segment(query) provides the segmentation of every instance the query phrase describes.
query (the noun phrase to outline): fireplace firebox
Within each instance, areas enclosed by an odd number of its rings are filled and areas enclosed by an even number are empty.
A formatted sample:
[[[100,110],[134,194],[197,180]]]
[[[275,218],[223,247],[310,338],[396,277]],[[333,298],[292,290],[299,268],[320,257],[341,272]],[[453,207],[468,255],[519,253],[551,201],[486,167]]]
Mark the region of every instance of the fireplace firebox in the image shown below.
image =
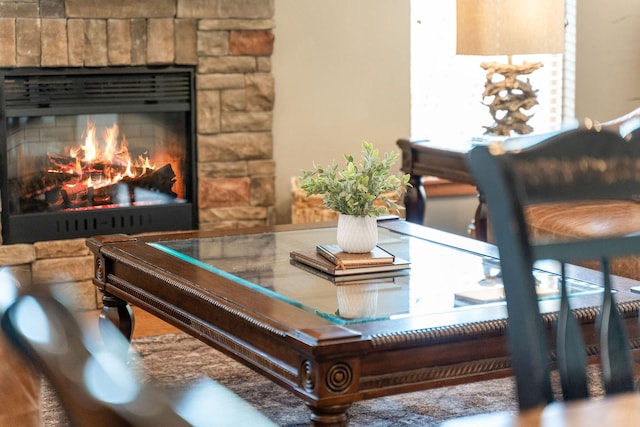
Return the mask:
[[[2,70],[2,86],[0,92],[0,150],[2,173],[0,192],[3,243],[22,243],[105,234],[190,229],[197,227],[195,148],[194,72],[189,68],[124,67],[99,69],[20,69]]]

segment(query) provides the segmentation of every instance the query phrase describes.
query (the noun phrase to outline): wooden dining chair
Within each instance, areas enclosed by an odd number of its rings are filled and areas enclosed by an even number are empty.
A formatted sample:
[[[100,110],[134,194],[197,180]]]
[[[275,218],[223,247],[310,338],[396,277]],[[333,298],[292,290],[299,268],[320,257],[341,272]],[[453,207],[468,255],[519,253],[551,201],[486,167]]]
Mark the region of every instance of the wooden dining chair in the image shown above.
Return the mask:
[[[99,338],[97,329],[80,323],[62,301],[47,292],[30,293],[20,296],[0,275],[0,311],[2,331],[19,352],[48,380],[59,399],[71,424],[78,427],[147,426],[250,426],[275,427],[274,423],[230,390],[208,378],[203,378],[187,386],[186,391],[179,396],[172,396],[143,381],[131,362],[138,358],[123,335],[108,323],[101,325]]]
[[[640,253],[640,235],[609,236],[568,241],[536,241],[530,236],[525,216],[525,207],[530,204],[602,200],[637,200],[640,195],[640,145],[636,139],[625,140],[618,134],[608,130],[597,131],[579,128],[545,135],[510,139],[500,143],[474,147],[468,155],[468,164],[480,191],[486,199],[495,240],[499,250],[508,316],[508,339],[520,410],[538,407],[554,400],[550,376],[553,353],[558,371],[564,400],[589,398],[587,383],[586,354],[580,326],[571,309],[571,301],[565,281],[565,264],[597,260],[602,272],[602,300],[596,324],[604,393],[611,394],[632,391],[634,387],[632,358],[625,324],[615,304],[615,294],[608,269],[610,259]],[[560,307],[555,328],[555,347],[552,353],[540,309],[533,268],[537,260],[558,260],[560,273]]]

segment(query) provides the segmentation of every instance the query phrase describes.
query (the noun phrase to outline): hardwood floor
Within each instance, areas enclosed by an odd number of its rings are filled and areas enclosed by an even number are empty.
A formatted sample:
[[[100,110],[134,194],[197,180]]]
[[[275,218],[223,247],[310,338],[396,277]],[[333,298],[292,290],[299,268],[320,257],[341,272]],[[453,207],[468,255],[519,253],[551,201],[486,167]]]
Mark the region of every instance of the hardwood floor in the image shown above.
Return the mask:
[[[180,330],[173,326],[149,314],[144,310],[134,307],[135,326],[133,337],[159,335],[169,333],[181,332]]]
[[[150,336],[165,334],[170,333],[181,332],[177,328],[149,314],[143,310],[133,306],[135,324],[133,337]],[[80,313],[80,318],[89,324],[97,326],[97,321],[101,310],[92,310]]]

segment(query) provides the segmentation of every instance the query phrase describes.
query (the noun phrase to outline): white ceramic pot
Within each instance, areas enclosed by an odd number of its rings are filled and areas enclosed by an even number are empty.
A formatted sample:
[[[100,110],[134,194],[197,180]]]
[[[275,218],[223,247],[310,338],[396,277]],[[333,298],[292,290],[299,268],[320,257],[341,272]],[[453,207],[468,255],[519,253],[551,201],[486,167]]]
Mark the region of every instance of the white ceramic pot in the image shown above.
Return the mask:
[[[369,216],[358,216],[339,214],[337,229],[337,242],[341,249],[346,252],[357,253],[364,253],[369,252],[374,248],[378,241],[378,237],[377,218]]]

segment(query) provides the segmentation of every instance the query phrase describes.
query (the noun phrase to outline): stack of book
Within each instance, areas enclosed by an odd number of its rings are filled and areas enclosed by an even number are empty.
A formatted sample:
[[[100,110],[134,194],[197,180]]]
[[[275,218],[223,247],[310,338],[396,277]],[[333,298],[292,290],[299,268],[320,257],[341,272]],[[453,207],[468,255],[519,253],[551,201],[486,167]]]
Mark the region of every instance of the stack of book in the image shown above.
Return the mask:
[[[315,251],[291,251],[290,256],[292,264],[296,265],[302,268],[309,267],[334,277],[347,277],[352,280],[355,274],[360,278],[365,278],[361,275],[369,275],[373,277],[380,277],[398,275],[400,270],[406,270],[410,268],[410,262],[397,257],[377,245],[370,253],[345,253],[335,244],[321,244],[316,246]]]

